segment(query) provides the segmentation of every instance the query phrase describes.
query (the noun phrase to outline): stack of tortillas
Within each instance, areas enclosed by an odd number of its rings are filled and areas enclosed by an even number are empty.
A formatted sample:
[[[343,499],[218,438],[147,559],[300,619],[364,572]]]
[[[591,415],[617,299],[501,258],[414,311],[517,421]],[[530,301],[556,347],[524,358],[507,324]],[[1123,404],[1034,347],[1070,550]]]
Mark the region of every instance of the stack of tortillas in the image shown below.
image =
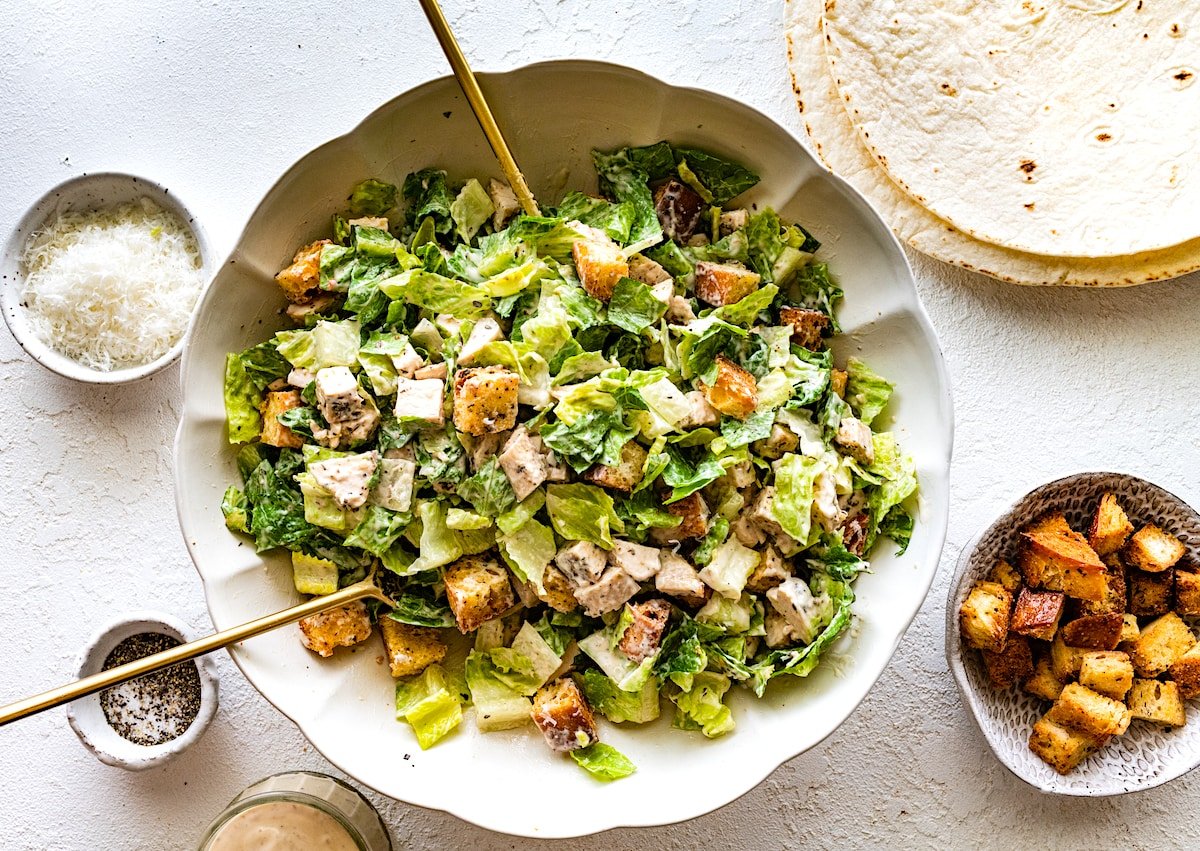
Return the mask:
[[[938,259],[1015,283],[1123,287],[1177,276],[1200,269],[1200,5],[1192,0],[786,0],[788,56],[798,104],[812,145],[827,166],[870,198],[903,242]]]

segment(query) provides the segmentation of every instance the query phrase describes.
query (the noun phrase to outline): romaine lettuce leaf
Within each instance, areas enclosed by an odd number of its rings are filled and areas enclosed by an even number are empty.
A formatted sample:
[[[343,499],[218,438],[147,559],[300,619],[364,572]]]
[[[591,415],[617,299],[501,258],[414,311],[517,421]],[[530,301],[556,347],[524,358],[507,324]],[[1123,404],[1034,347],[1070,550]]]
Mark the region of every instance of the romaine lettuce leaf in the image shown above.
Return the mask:
[[[459,238],[465,242],[470,242],[479,229],[493,215],[494,207],[487,192],[476,178],[471,178],[464,185],[450,207],[450,214]]]
[[[417,224],[428,217],[433,221],[437,233],[448,233],[452,226],[451,206],[454,202],[454,197],[447,185],[445,171],[433,169],[425,169],[408,175],[403,184],[402,193],[407,205],[406,219],[410,227],[416,228]]]
[[[492,457],[480,468],[476,474],[464,480],[457,488],[457,494],[472,504],[477,513],[485,517],[493,518],[510,510],[517,504],[517,500],[507,476],[501,468],[496,457]]]
[[[546,509],[555,531],[565,539],[590,541],[607,550],[613,547],[612,533],[624,533],[624,525],[616,513],[611,496],[598,487],[577,483],[548,485],[546,489]]]
[[[390,298],[403,300],[436,313],[447,313],[459,319],[476,318],[483,316],[491,307],[492,299],[482,288],[420,269],[412,269],[387,278],[379,283],[379,289]]]
[[[630,692],[620,689],[615,681],[599,670],[588,668],[579,673],[578,678],[589,704],[613,723],[646,723],[657,719],[660,713],[659,692],[659,682],[653,677],[648,678],[639,691]]]
[[[259,436],[262,426],[262,420],[258,406],[261,400],[260,393],[238,354],[230,353],[226,357],[226,365],[224,383],[224,401],[226,416],[228,439],[231,444],[248,443]]]
[[[758,553],[744,546],[734,537],[730,537],[714,550],[710,563],[700,571],[700,578],[709,586],[720,595],[736,600],[740,595],[750,575],[758,565],[760,557]]]
[[[824,470],[824,465],[821,461],[801,455],[794,454],[786,456],[777,463],[775,469],[775,495],[771,505],[772,515],[788,535],[802,544],[808,542],[812,529],[812,513],[814,498],[814,485],[818,474]]]
[[[685,161],[687,168],[706,189],[711,197],[704,199],[709,203],[721,206],[756,185],[759,180],[758,176],[740,164],[716,156],[696,148],[675,148],[674,157],[681,176]]]
[[[617,282],[608,305],[608,318],[611,323],[633,334],[638,334],[658,321],[666,311],[667,305],[654,296],[650,287],[639,281],[626,277]]]
[[[392,511],[377,505],[369,505],[365,509],[361,519],[344,541],[345,546],[360,548],[377,556],[381,556],[388,551],[412,521],[411,515]]]
[[[531,722],[531,700],[498,678],[500,673],[488,653],[473,651],[468,655],[465,665],[465,678],[475,709],[476,724],[484,732],[515,728]]]
[[[388,617],[402,623],[418,626],[437,628],[453,628],[456,623],[452,612],[445,601],[434,600],[412,592],[406,592],[393,597],[396,606],[388,613]]]
[[[396,205],[397,197],[397,189],[395,185],[383,182],[370,177],[354,186],[348,199],[348,204],[351,214],[359,217],[364,216],[381,217]]]
[[[412,725],[419,745],[422,749],[427,749],[458,726],[462,718],[461,702],[457,694],[448,687],[444,668],[435,664],[425,669],[421,674],[398,681],[396,687],[396,718]]]
[[[856,412],[860,420],[869,426],[886,406],[894,388],[893,384],[872,371],[862,360],[851,356],[847,363],[847,376],[845,399]]]
[[[647,149],[626,148],[607,153],[594,150],[591,155],[599,177],[601,192],[621,203],[628,204],[635,212],[628,236],[628,243],[642,250],[662,242],[663,235],[648,184],[654,175],[665,176],[675,165],[668,146],[661,144]],[[661,170],[667,159],[672,163],[665,173]]]
[[[230,486],[224,493],[221,504],[221,509],[227,528],[233,531],[249,532],[249,505],[244,492],[235,486]]]
[[[360,342],[360,326],[356,320],[332,321],[320,320],[312,330],[282,331],[276,337],[278,351],[293,365],[314,371],[333,366],[356,367]]]
[[[546,593],[543,581],[545,570],[558,551],[552,530],[536,519],[529,519],[520,526],[518,531],[503,535],[499,539],[500,552],[508,565],[518,577],[533,584],[539,593]]]
[[[623,244],[629,242],[629,234],[636,215],[636,210],[630,202],[624,202],[615,204],[577,192],[571,192],[564,198],[555,212],[559,216],[568,220],[575,220],[603,231],[613,240]]]
[[[424,501],[417,509],[422,524],[418,559],[408,568],[411,574],[452,563],[463,555],[463,550],[457,534],[446,526],[447,504],[437,501]]]
[[[569,751],[571,758],[591,775],[602,781],[607,782],[624,778],[635,772],[636,768],[628,758],[611,746],[598,742],[586,747]]]
[[[686,730],[700,730],[706,738],[716,738],[732,730],[735,726],[730,709],[722,704],[722,698],[731,686],[729,677],[713,672],[705,671],[694,675],[690,690],[670,696],[677,708],[672,726]]]

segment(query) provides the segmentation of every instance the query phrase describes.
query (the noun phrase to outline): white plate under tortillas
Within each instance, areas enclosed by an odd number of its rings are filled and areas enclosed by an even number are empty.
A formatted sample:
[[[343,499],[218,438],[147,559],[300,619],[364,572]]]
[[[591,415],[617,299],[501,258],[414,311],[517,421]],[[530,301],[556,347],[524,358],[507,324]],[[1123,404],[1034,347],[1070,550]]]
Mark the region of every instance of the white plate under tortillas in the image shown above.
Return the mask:
[[[1175,0],[825,0],[826,59],[855,128],[878,164],[917,202],[962,231],[992,244],[1052,256],[1109,257],[1162,249],[1200,236],[1200,54],[1200,4]]]
[[[1127,286],[1175,277],[1200,269],[1200,239],[1162,250],[1117,257],[1095,258],[1054,257],[1016,251],[973,238],[926,210],[892,181],[863,145],[844,108],[825,59],[821,23],[825,0],[788,0],[785,16],[789,64],[798,103],[810,143],[827,167],[849,181],[873,202],[903,242],[937,259],[1013,283],[1082,286]]]

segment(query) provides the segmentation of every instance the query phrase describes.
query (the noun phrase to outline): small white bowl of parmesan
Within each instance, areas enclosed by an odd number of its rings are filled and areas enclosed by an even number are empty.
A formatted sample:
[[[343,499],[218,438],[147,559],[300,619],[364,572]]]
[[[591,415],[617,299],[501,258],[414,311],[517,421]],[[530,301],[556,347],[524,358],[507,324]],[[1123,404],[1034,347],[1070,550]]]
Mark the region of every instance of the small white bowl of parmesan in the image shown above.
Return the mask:
[[[142,379],[165,368],[179,357],[192,312],[211,275],[211,254],[201,227],[177,196],[153,181],[123,173],[96,173],[77,176],[50,190],[28,209],[7,241],[0,267],[0,308],[15,339],[33,359],[61,376],[92,384],[122,384]]]

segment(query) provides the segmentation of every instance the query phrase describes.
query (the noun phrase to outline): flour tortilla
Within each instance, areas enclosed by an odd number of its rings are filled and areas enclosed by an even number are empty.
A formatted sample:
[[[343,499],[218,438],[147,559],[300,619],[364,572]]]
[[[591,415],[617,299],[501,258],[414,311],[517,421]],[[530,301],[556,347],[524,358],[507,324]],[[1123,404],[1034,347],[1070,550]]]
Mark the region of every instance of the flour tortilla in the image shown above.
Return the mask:
[[[824,0],[788,0],[785,15],[789,65],[798,104],[811,146],[828,168],[849,181],[873,203],[901,240],[933,258],[1016,284],[1113,287],[1134,285],[1175,277],[1200,269],[1200,239],[1167,250],[1104,259],[1056,258],[1010,250],[974,239],[926,210],[895,185],[866,150],[849,119],[825,62],[821,24]]]
[[[1109,257],[1171,247],[1200,236],[1200,52],[1200,4],[1175,0],[825,0],[826,58],[856,130],[876,161],[914,200],[967,234],[997,245],[1057,257]]]

